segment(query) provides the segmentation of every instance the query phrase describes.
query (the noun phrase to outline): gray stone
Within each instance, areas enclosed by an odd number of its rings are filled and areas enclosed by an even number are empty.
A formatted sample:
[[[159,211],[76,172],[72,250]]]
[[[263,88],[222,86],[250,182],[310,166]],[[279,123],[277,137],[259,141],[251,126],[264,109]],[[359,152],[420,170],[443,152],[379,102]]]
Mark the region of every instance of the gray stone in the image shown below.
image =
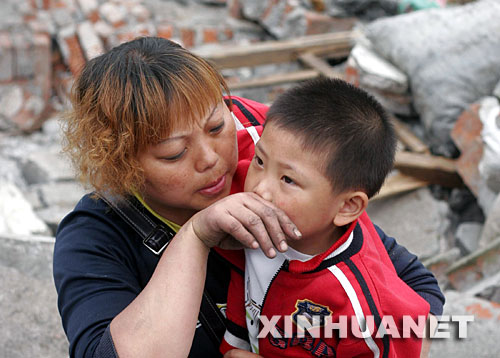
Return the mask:
[[[486,97],[481,100],[481,106],[479,110],[479,116],[483,125],[483,128],[481,132],[481,138],[483,142],[483,155],[478,167],[481,177],[492,191],[496,193],[500,193],[500,105],[499,100],[495,97]]]
[[[456,262],[461,256],[459,248],[454,247],[449,250],[439,254],[433,256],[426,260],[422,262],[424,266],[430,270],[436,277],[441,288],[446,287],[448,283],[446,272],[450,266]]]
[[[42,129],[43,134],[51,139],[51,141],[55,142],[60,141],[62,137],[61,124],[60,120],[58,116],[54,117],[52,117],[43,122]]]
[[[477,249],[479,245],[479,241],[481,233],[483,226],[481,223],[473,222],[464,222],[459,225],[456,231],[455,236],[458,247],[460,248],[463,255],[469,254],[473,252]]]
[[[500,237],[486,246],[477,250],[471,254],[462,258],[449,267],[446,273],[448,280],[453,288],[462,291],[466,290],[474,286],[480,280],[497,274],[500,270]]]
[[[24,197],[21,191],[14,184],[4,181],[0,183],[0,233],[6,233],[22,235],[41,234],[48,234],[49,230],[47,226],[34,212],[29,202]]]
[[[487,216],[484,226],[481,238],[480,239],[480,246],[483,247],[487,245],[491,242],[500,237],[500,193],[496,198]]]
[[[3,235],[0,235],[0,284],[2,288],[0,292],[0,320],[2,324],[2,333],[0,337],[0,356],[12,358],[37,357],[44,358],[59,358],[68,357],[68,344],[61,323],[57,308],[57,297],[52,277],[52,255],[54,239],[42,237],[24,237],[20,239]]]
[[[465,5],[419,11],[403,15],[390,17],[374,21],[367,26],[367,34],[377,52],[393,63],[409,76],[415,107],[425,125],[434,153],[449,155],[453,153],[453,145],[449,135],[454,123],[458,117],[470,104],[483,97],[491,94],[500,78],[500,66],[498,60],[500,53],[500,37],[496,36],[500,29],[500,24],[496,16],[500,9],[500,2],[492,0],[480,0]]]
[[[370,21],[380,17],[395,15],[397,12],[399,0],[324,0],[325,8],[329,15],[334,16],[342,17],[355,16],[363,20]]]
[[[23,164],[22,170],[26,181],[30,184],[44,183],[48,182],[74,180],[74,174],[68,159],[59,152],[59,148],[57,146],[29,153],[26,160]]]
[[[37,189],[40,195],[41,201],[47,206],[54,206],[73,207],[81,198],[85,193],[84,189],[79,183],[75,182],[57,182],[55,183],[51,183],[34,185],[33,187]]]
[[[473,315],[473,321],[467,323],[467,338],[458,339],[457,323],[450,322],[449,325],[451,331],[450,338],[437,339],[433,339],[431,344],[430,355],[431,358],[451,357],[456,358],[468,358],[472,357],[483,358],[497,357],[500,350],[500,340],[493,338],[498,336],[498,320],[500,317],[500,307],[488,301],[475,297],[451,291],[447,291],[445,294],[447,301],[444,310],[444,315]]]
[[[20,169],[16,162],[7,158],[0,156],[0,182],[6,182],[15,183],[22,191],[26,186],[26,184],[23,177]]]
[[[412,97],[409,91],[408,77],[399,69],[376,53],[371,47],[370,43],[367,39],[360,38],[352,50],[347,61],[347,66],[351,68],[357,74],[354,82],[359,83],[359,87],[363,88],[374,96],[389,112],[406,116],[411,116],[415,114],[412,103]]]
[[[21,31],[17,31],[12,34],[12,42],[14,46],[15,50],[15,74],[18,79],[27,79],[31,78],[35,75],[35,71],[34,60],[35,62],[33,47],[32,34],[24,29]]]
[[[52,207],[47,207],[36,210],[36,214],[40,217],[50,229],[53,235],[55,235],[59,224],[66,215],[73,210],[74,206],[63,207],[57,206],[50,206]]]
[[[91,22],[90,21],[86,21],[79,24],[77,28],[77,32],[80,44],[84,54],[87,60],[90,60],[95,57],[104,53],[105,52],[103,43],[97,34]]]
[[[12,43],[9,34],[0,32],[0,81],[9,81],[13,79],[14,75],[13,70],[14,72],[14,53]]]
[[[0,114],[8,118],[12,117],[20,111],[22,107],[24,98],[23,97],[23,92],[21,87],[16,85],[2,85],[0,88]]]
[[[500,80],[495,87],[493,91],[493,95],[500,99]]]
[[[500,303],[500,272],[495,275],[482,280],[476,285],[466,291],[466,294],[480,297],[490,301],[494,301],[495,302]]]
[[[447,217],[448,208],[447,204],[434,199],[427,188],[423,188],[413,192],[375,201],[369,203],[367,211],[372,220],[375,224],[380,226],[387,235],[392,236],[402,245],[406,247],[409,251],[419,256],[421,261],[432,256],[439,252],[440,248],[440,242],[449,223]]]

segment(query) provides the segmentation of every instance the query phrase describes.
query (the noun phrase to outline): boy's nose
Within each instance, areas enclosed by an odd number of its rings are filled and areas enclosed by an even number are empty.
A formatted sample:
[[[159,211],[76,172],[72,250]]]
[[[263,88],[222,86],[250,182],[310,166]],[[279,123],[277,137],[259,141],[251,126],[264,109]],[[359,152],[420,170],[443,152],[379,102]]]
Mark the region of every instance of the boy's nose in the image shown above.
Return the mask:
[[[269,185],[267,185],[265,181],[259,181],[259,182],[253,190],[253,192],[257,194],[266,200],[272,202],[272,190],[270,190]]]

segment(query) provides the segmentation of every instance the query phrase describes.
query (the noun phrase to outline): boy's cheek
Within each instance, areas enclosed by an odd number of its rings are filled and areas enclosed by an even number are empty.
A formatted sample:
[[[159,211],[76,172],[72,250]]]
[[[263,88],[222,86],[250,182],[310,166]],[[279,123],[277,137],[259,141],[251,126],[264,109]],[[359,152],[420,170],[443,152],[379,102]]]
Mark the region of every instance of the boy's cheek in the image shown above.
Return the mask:
[[[250,166],[248,170],[247,175],[245,179],[244,187],[244,191],[248,192],[252,192],[254,187],[255,187],[253,184],[254,180],[254,176],[252,168],[252,167],[251,163]]]

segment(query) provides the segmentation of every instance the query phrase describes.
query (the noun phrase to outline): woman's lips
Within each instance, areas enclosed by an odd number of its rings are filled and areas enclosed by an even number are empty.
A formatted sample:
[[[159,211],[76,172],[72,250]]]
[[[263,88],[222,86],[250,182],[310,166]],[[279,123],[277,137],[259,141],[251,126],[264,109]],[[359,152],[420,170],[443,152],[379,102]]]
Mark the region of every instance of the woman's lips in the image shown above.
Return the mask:
[[[199,190],[201,194],[209,196],[213,196],[217,195],[221,192],[222,192],[225,187],[226,181],[226,174],[225,174],[219,178],[205,187]]]

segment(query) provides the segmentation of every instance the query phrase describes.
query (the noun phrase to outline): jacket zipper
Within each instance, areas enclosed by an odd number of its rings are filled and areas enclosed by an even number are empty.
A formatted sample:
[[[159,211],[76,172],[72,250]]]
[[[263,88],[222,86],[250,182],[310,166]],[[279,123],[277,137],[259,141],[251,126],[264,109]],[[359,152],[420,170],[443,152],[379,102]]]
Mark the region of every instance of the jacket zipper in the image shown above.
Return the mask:
[[[262,302],[260,313],[261,314],[263,313],[264,307],[267,297],[269,291],[271,286],[278,275],[283,269],[288,270],[289,262],[286,258],[285,260],[278,270],[276,272],[272,278],[265,293],[264,298]]]

